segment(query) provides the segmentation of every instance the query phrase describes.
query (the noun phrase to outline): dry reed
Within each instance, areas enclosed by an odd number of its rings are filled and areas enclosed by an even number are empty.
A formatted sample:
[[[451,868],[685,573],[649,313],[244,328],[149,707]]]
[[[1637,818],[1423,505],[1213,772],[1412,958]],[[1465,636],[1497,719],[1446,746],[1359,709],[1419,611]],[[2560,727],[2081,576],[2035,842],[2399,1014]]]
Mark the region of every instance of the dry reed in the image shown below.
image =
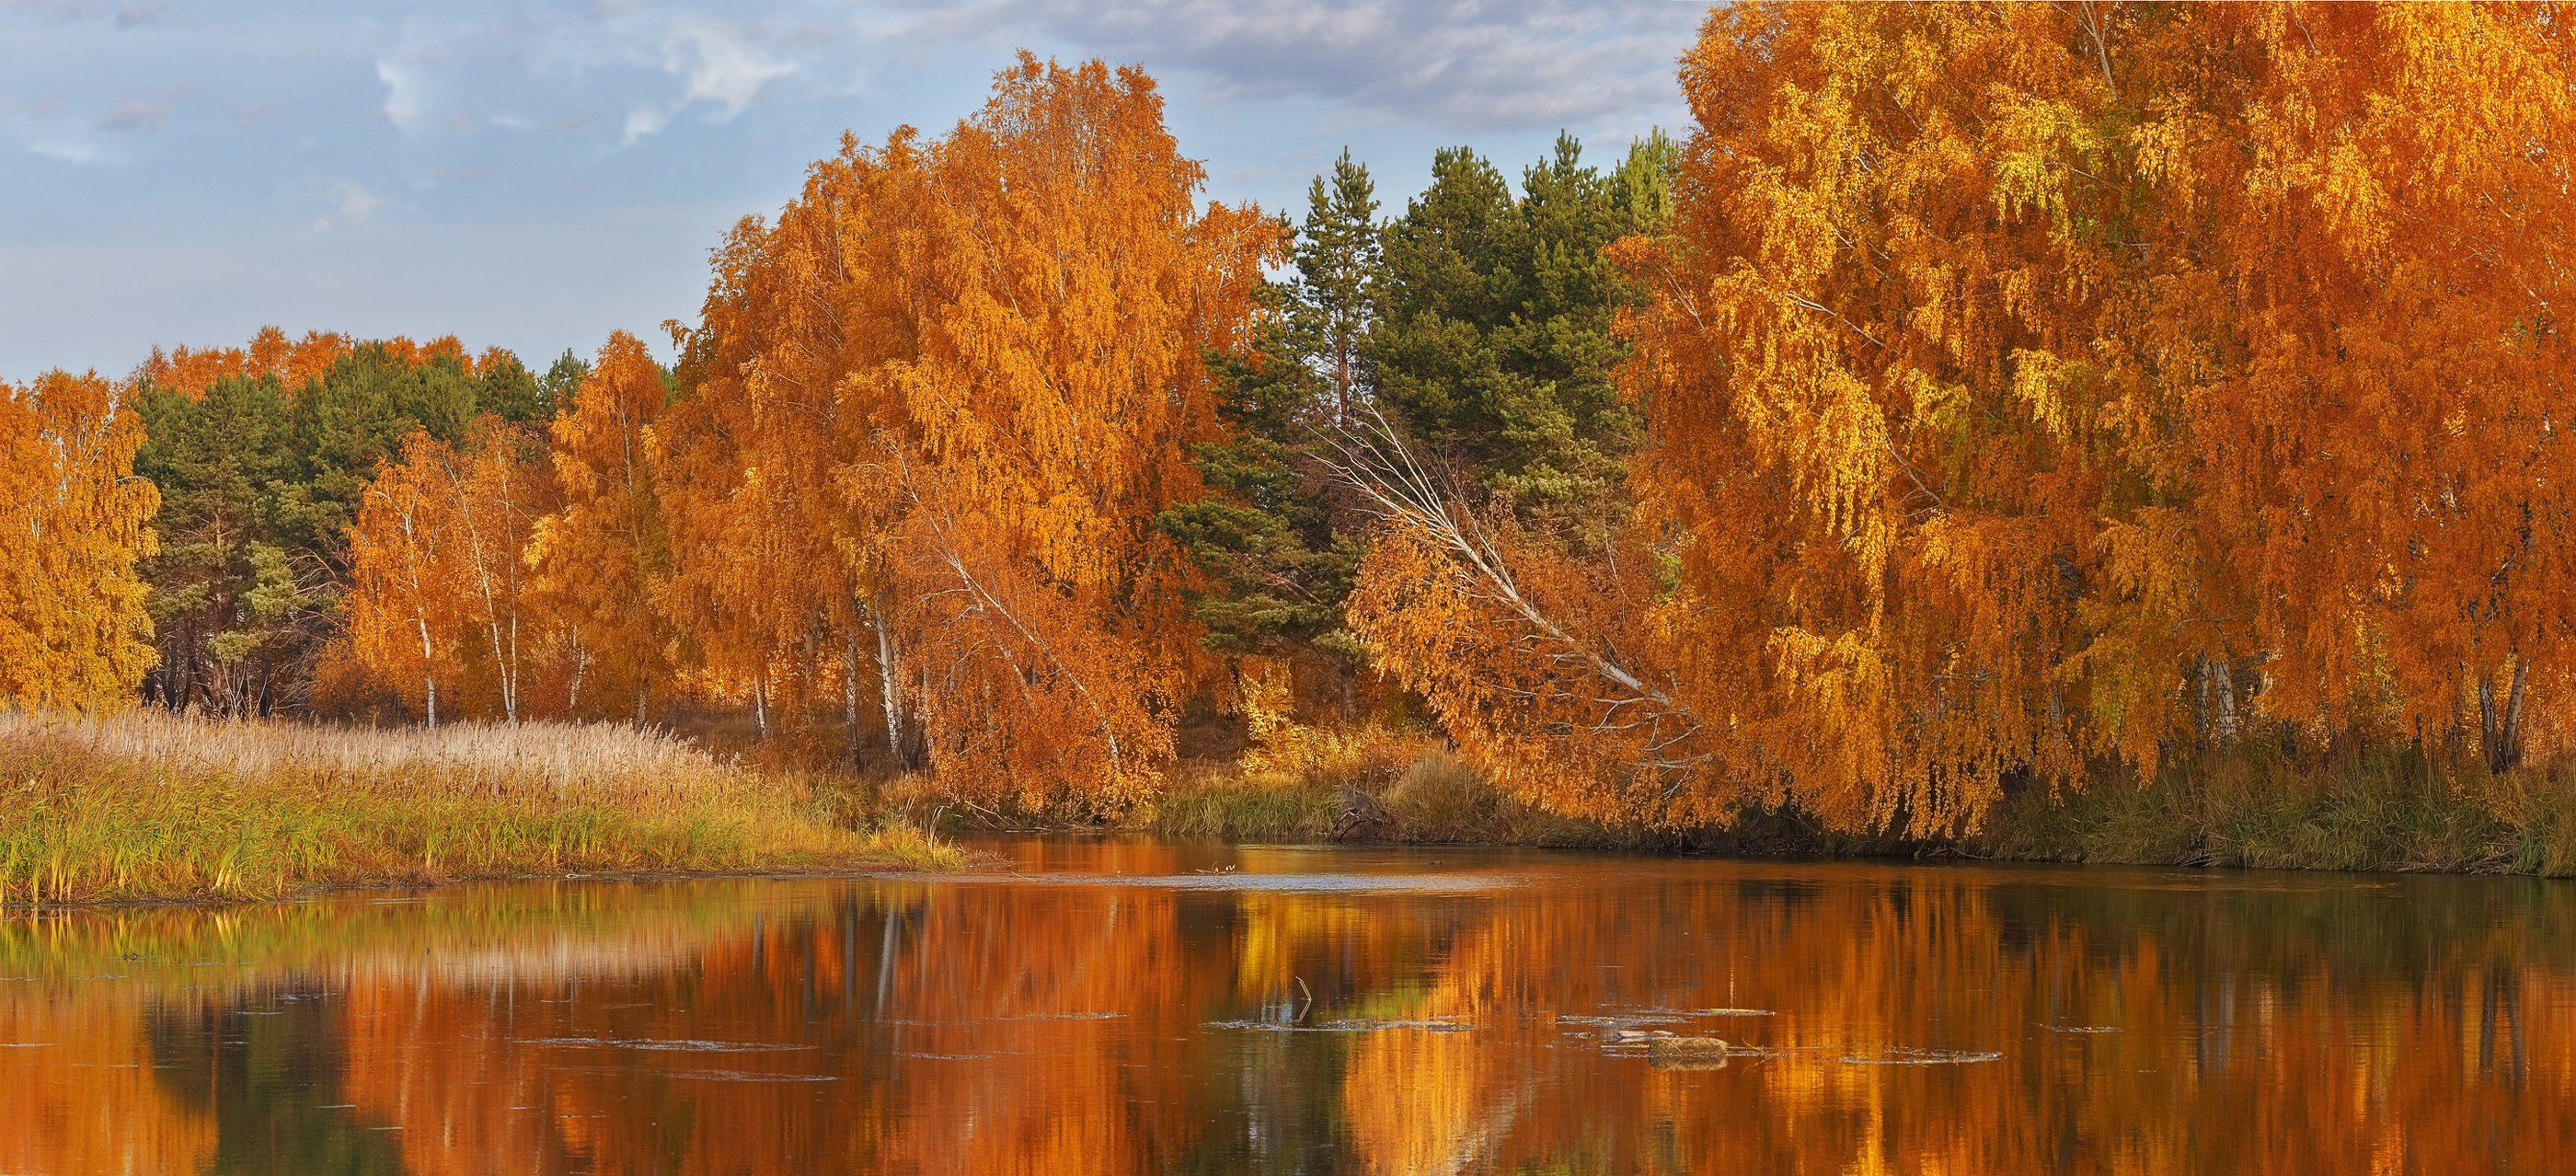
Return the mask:
[[[959,852],[908,827],[856,828],[807,779],[756,771],[722,760],[667,733],[604,724],[457,725],[432,731],[213,720],[141,710],[96,718],[0,712],[0,904],[203,898],[260,898],[318,886],[423,882],[542,873],[666,870],[723,871],[955,864]]]

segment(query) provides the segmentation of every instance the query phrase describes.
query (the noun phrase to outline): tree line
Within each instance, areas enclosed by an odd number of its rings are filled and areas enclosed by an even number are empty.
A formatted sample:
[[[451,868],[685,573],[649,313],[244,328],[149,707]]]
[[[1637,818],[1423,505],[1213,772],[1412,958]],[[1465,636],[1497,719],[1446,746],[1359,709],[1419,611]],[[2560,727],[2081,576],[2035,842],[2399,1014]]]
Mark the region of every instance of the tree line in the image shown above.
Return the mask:
[[[856,761],[933,775],[974,798],[1104,808],[1151,794],[1192,715],[1285,696],[1298,723],[1351,726],[1418,711],[1509,790],[1558,811],[1655,826],[1721,822],[1748,806],[1796,806],[1841,827],[1969,828],[2003,794],[2188,759],[2417,747],[2500,772],[2567,747],[2571,566],[2565,404],[2570,34],[2552,7],[1740,5],[1714,12],[1680,64],[1694,126],[1597,165],[1569,138],[1515,179],[1469,150],[1440,152],[1427,190],[1391,211],[1347,155],[1316,181],[1298,221],[1211,201],[1141,71],[1022,61],[949,133],[845,141],[775,216],[743,220],[715,252],[707,298],[666,370],[630,335],[537,375],[504,353],[268,333],[244,350],[158,356],[122,384],[53,375],[8,397],[22,415],[123,441],[0,445],[13,484],[65,486],[0,542],[88,519],[102,564],[131,568],[78,638],[10,581],[0,648],[95,649],[96,666],[8,691],[50,705],[125,697],[222,710],[654,718],[674,698],[741,707],[759,728],[833,726]]]

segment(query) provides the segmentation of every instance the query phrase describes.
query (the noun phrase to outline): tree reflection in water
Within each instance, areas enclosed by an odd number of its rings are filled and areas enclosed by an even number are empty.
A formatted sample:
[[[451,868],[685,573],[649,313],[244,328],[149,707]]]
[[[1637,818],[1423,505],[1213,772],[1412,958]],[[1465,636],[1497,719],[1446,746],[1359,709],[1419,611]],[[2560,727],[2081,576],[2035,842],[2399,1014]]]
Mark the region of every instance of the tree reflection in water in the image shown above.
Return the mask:
[[[2278,1173],[2550,1171],[2576,1150],[2576,886],[2532,881],[1873,866],[1029,843],[1008,848],[1019,870],[966,878],[519,884],[242,909],[85,912],[0,926],[0,1171],[17,1172],[1633,1172]],[[1621,1029],[1725,1037],[1730,1057],[1660,1058],[1617,1044]]]

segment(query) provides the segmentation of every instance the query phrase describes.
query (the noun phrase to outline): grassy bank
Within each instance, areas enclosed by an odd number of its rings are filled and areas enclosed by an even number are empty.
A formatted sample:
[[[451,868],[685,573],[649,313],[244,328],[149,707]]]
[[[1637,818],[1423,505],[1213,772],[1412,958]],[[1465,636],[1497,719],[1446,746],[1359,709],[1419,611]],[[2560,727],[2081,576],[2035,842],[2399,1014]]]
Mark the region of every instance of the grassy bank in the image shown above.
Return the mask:
[[[1618,828],[1550,815],[1502,795],[1470,766],[1427,739],[1351,737],[1326,754],[1247,769],[1203,768],[1177,778],[1154,807],[1135,813],[1124,828],[1172,838],[1259,842],[1468,843],[1792,857],[1894,857],[2266,868],[2576,875],[2576,772],[2530,770],[2492,777],[2480,768],[2401,751],[2333,760],[2289,760],[2258,753],[2228,761],[2176,764],[2147,781],[2115,771],[2081,790],[2028,791],[2004,800],[1974,837],[1838,833],[1797,812],[1752,812],[1728,828],[1653,831]]]
[[[335,885],[402,884],[541,873],[806,869],[870,865],[956,865],[960,853],[908,826],[848,819],[849,807],[808,778],[740,769],[672,737],[618,726],[543,724],[381,730],[189,719],[143,710],[104,718],[52,718],[0,712],[0,905],[184,899],[255,899]]]
[[[2179,765],[2146,782],[2120,774],[2074,794],[2014,797],[1998,810],[1988,832],[1960,848],[2002,859],[2339,870],[2384,870],[2576,876],[2576,776],[2565,770],[2530,769],[2498,775],[2410,752],[2389,752],[2315,764],[2266,756]]]
[[[1174,839],[1288,843],[1338,841],[1396,844],[1492,844],[1604,849],[1659,847],[1669,840],[1555,815],[1521,803],[1495,790],[1474,768],[1445,750],[1433,748],[1327,775],[1297,776],[1208,768],[1180,775],[1151,808],[1134,816],[1131,828]]]

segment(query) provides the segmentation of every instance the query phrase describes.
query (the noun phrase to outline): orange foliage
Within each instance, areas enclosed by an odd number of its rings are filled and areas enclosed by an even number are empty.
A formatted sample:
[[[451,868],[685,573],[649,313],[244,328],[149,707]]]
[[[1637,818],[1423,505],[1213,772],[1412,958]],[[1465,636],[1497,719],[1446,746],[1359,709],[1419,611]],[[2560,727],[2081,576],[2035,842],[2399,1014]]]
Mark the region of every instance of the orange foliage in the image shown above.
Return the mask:
[[[602,347],[595,365],[550,427],[552,469],[563,499],[562,509],[538,521],[528,550],[547,609],[562,620],[567,668],[566,711],[581,715],[584,690],[611,700],[634,699],[638,721],[644,721],[649,689],[667,666],[667,640],[657,612],[645,605],[667,554],[650,446],[650,431],[669,396],[660,371],[638,339],[619,331]]]
[[[1836,825],[1931,833],[1973,826],[2007,786],[2069,784],[2114,758],[2151,772],[2171,754],[2226,754],[2243,739],[2413,741],[2474,751],[2499,770],[2563,730],[2576,625],[2576,475],[2560,410],[2576,363],[2554,313],[2569,298],[2567,158],[2528,145],[2576,139],[2576,35],[2545,9],[2514,7],[1742,4],[1713,13],[1681,73],[1698,125],[1673,174],[1678,208],[1667,235],[1615,247],[1652,300],[1627,318],[1637,350],[1625,376],[1654,436],[1634,470],[1640,515],[1608,574],[1643,615],[1605,619],[1577,593],[1547,601],[1548,549],[1487,541],[1492,569],[1440,531],[1380,553],[1354,604],[1363,637],[1507,783],[1562,810],[1694,822],[1748,804],[1792,801]],[[1586,748],[1644,710],[1690,727],[1648,792]],[[1427,603],[1490,635],[1398,615]],[[1562,774],[1531,762],[1568,731]],[[1598,671],[1605,658],[1665,703]],[[1389,516],[1420,531],[1421,509]]]
[[[183,344],[166,352],[156,347],[134,373],[135,382],[199,399],[217,381],[228,378],[276,378],[285,389],[295,389],[323,376],[334,364],[357,349],[359,343],[343,333],[311,331],[293,341],[274,325],[261,328],[246,347],[191,348]],[[479,358],[470,356],[454,335],[437,337],[424,344],[399,335],[374,343],[405,366],[416,366],[437,357],[453,358],[471,375],[516,360],[506,349],[489,348]]]
[[[352,574],[347,601],[347,640],[353,660],[401,692],[433,728],[439,719],[439,681],[449,681],[452,701],[463,618],[454,605],[462,598],[457,566],[447,558],[449,513],[437,490],[441,473],[457,459],[452,449],[422,431],[405,441],[403,462],[387,467],[370,486],[350,534]]]
[[[1178,593],[1184,564],[1153,518],[1196,490],[1185,446],[1216,431],[1207,352],[1243,347],[1260,265],[1278,255],[1278,229],[1254,210],[1194,206],[1204,171],[1177,153],[1149,78],[1092,64],[1070,70],[1023,57],[982,113],[929,143],[909,130],[815,166],[804,194],[771,225],[746,221],[721,252],[702,327],[688,336],[681,378],[691,390],[658,433],[668,466],[676,574],[662,596],[713,670],[752,686],[757,704],[798,642],[839,647],[851,722],[857,674],[872,673],[897,748],[915,723],[934,769],[968,789],[1041,803],[1063,794],[1119,799],[1153,783],[1171,753],[1174,715],[1197,663]],[[861,626],[871,630],[876,664],[862,667]]]
[[[917,170],[904,228],[884,233],[919,316],[910,323],[918,349],[880,373],[906,414],[906,444],[880,478],[906,506],[894,551],[918,656],[933,667],[923,708],[941,768],[967,781],[1013,775],[1025,800],[1059,787],[1114,800],[1154,784],[1171,753],[1173,721],[1194,669],[1195,649],[1180,595],[1184,562],[1154,521],[1161,510],[1198,493],[1186,446],[1218,435],[1207,354],[1244,348],[1261,266],[1280,257],[1279,229],[1254,208],[1195,207],[1205,171],[1177,153],[1151,80],[1137,70],[1043,65],[1025,54],[981,114],[917,154],[901,135],[886,150],[887,165]]]
[[[531,679],[578,652],[569,641],[558,641],[526,556],[556,493],[550,472],[533,451],[533,440],[495,417],[479,420],[463,454],[421,431],[406,440],[402,461],[383,470],[368,490],[351,534],[351,565],[345,656],[377,681],[393,689],[433,727],[442,714],[491,716],[513,721],[532,713],[527,692]]]
[[[1451,863],[1428,878],[1400,866],[1367,889],[1279,887],[1322,864],[1308,851],[1245,851],[1240,886],[1187,871],[1207,859],[1162,846],[1065,847],[1017,846],[1020,868],[1125,874],[1117,885],[776,881],[597,888],[553,883],[452,892],[423,903],[328,901],[225,911],[91,912],[0,929],[14,982],[0,992],[0,1086],[25,1110],[0,1149],[13,1171],[181,1170],[286,1141],[296,1121],[379,1142],[414,1172],[1086,1171],[2239,1173],[2552,1171],[2576,1138],[2576,1058],[2550,1047],[2576,1028],[2567,896],[2544,889],[2413,881],[2391,893],[2138,877],[2060,886],[2038,872],[1673,861],[1605,871],[1598,862]],[[1608,1040],[1623,1026],[1719,1034],[1739,1047],[1722,1068],[1669,1067]]]
[[[154,537],[148,527],[160,501],[155,487],[132,473],[143,432],[126,391],[94,375],[74,376],[57,370],[22,386],[0,383],[0,704],[46,709],[113,709],[129,701],[155,658],[137,561],[153,553]]]

